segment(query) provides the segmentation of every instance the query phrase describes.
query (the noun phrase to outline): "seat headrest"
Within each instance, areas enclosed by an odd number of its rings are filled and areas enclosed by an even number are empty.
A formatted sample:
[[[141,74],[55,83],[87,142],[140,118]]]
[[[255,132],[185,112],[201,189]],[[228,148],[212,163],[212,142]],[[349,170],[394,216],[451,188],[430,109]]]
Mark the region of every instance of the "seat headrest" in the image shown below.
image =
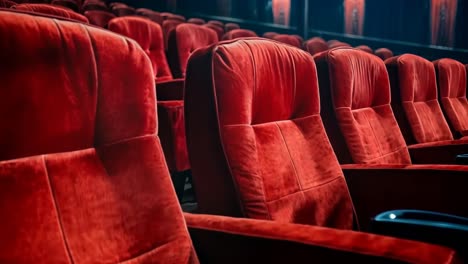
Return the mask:
[[[27,11],[31,12],[40,13],[56,16],[74,20],[85,23],[89,23],[88,19],[84,16],[64,7],[50,5],[48,4],[19,4],[11,7],[11,8],[19,10]]]
[[[438,82],[440,91],[440,95],[442,98],[446,97],[453,98],[462,97],[466,97],[467,82],[466,71],[465,66],[461,63],[455,60],[447,58],[444,58],[433,62],[438,76]]]

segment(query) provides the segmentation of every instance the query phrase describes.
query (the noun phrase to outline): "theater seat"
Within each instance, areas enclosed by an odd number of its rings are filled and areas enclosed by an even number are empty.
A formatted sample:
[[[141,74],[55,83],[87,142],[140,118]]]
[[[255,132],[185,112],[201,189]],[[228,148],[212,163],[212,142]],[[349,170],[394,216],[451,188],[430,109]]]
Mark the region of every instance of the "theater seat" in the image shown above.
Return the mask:
[[[107,28],[108,24],[110,20],[116,17],[115,15],[111,13],[106,11],[94,10],[89,10],[84,13],[84,14],[88,19],[91,24],[104,28]]]
[[[218,26],[222,28],[224,28],[224,23],[220,21],[215,20],[211,20],[206,23],[208,24],[212,24]]]
[[[375,50],[374,54],[379,57],[383,60],[385,61],[387,59],[393,57],[393,53],[390,49],[384,48],[380,48],[376,50]]]
[[[196,49],[204,47],[214,43],[218,42],[218,36],[216,32],[208,27],[187,23],[179,25],[169,34],[168,51],[169,62],[174,77],[179,78],[185,78],[186,65],[190,56]]]
[[[112,6],[112,11],[115,15],[119,17],[126,16],[131,16],[136,14],[136,10],[132,7],[126,6],[114,6],[113,8]]]
[[[263,38],[272,39],[273,39],[274,36],[279,34],[275,32],[265,32],[262,36]]]
[[[373,49],[366,45],[358,45],[360,46],[356,46],[355,48],[366,52],[372,54],[374,54]]]
[[[302,48],[302,38],[296,35],[281,34],[277,34],[272,37],[272,39],[298,48]]]
[[[328,43],[328,47],[329,49],[348,47],[352,47],[347,43],[338,41],[334,40],[335,41],[329,41]]]
[[[450,126],[456,137],[463,137],[468,139],[468,103],[466,95],[467,83],[465,66],[459,62],[452,59],[441,59],[434,62],[439,90],[439,99]]]
[[[305,50],[309,52],[312,55],[325,51],[328,49],[328,45],[327,44],[322,38],[318,37],[314,37],[306,41],[305,46]]]
[[[85,23],[89,23],[88,19],[84,16],[73,11],[69,9],[57,6],[53,6],[48,4],[20,4],[16,5],[11,7],[11,8],[19,10],[45,14],[61,17],[70,19]]]
[[[234,29],[225,33],[222,39],[223,40],[229,40],[237,38],[256,37],[257,37],[257,35],[254,31],[243,29]]]
[[[9,0],[0,0],[0,7],[7,8],[9,8],[15,5],[17,5],[17,3]]]
[[[203,25],[203,26],[211,29],[217,33],[218,39],[222,39],[225,32],[224,29],[224,27],[219,25],[220,24],[214,23],[207,23]]]
[[[313,59],[308,53],[274,41],[261,39],[238,39],[199,49],[191,56],[187,71],[185,99],[188,143],[194,178],[200,209],[203,213],[220,214],[246,218],[265,219],[286,224],[295,223],[317,226],[326,226],[350,231],[356,226],[351,198],[346,182],[326,135],[321,122],[316,70]],[[386,200],[398,199],[387,193]],[[341,241],[349,241],[350,237],[340,237]],[[413,250],[414,257],[419,254]],[[336,263],[347,262],[342,259]],[[361,244],[354,240],[355,245]]]
[[[81,10],[82,8],[82,12],[91,11],[103,11],[108,12],[109,10],[107,6],[104,2],[98,2],[94,1],[92,2],[86,2],[82,5]]]
[[[191,18],[187,20],[187,23],[198,24],[196,25],[201,25],[205,24],[205,20],[204,20],[200,18]]]
[[[341,164],[353,163],[358,164],[402,164],[406,165],[415,164],[456,164],[456,155],[464,152],[467,147],[463,144],[448,144],[444,141],[419,144],[407,145],[392,110],[389,77],[383,61],[374,55],[355,49],[344,48],[332,50],[314,57],[317,64],[319,75],[321,94],[322,115],[326,129]],[[413,78],[413,74],[408,77]],[[426,110],[423,106],[421,110]]]
[[[65,7],[70,9],[76,12],[79,12],[79,7],[75,1],[69,0],[54,0],[50,3],[53,5],[55,5]]]
[[[174,31],[177,26],[183,23],[183,22],[176,20],[168,19],[163,21],[162,27],[164,38],[165,49],[167,52],[169,45],[168,47],[169,35],[170,35],[172,31]]]
[[[164,19],[159,13],[148,9],[140,8],[141,9],[137,9],[137,15],[144,17],[145,17],[156,23],[157,23],[162,26]]]
[[[274,263],[303,263],[305,259],[313,259],[318,263],[347,260],[362,263],[371,263],[394,259],[393,263],[454,263],[458,261],[454,251],[443,247],[380,236],[326,228],[206,215],[182,214],[171,185],[158,137],[158,121],[155,115],[154,79],[149,60],[140,47],[133,41],[100,29],[80,24],[0,10],[0,56],[2,88],[0,92],[0,116],[3,121],[0,132],[0,213],[3,219],[0,228],[0,263],[169,263],[186,264],[209,263],[247,263],[252,261]]]
[[[238,24],[234,23],[226,23],[224,27],[226,32],[228,32],[232,30],[239,29],[240,29],[240,26]]]
[[[404,54],[385,61],[390,80],[392,96],[392,107],[404,137],[408,145],[420,143],[426,143],[442,141],[446,144],[465,144],[466,151],[460,154],[468,153],[468,141],[464,142],[459,140],[455,140],[439,104],[438,97],[438,91],[434,66],[431,62],[421,57],[410,54]]]
[[[159,14],[165,19],[163,20],[170,20],[168,19],[175,20],[182,22],[186,22],[184,21],[186,20],[184,16],[179,15],[167,12],[163,12]]]
[[[110,21],[108,28],[112,31],[133,39],[142,47],[150,59],[155,74],[156,86],[156,92],[158,99],[158,117],[160,121],[160,134],[161,142],[168,166],[175,185],[179,200],[182,200],[185,185],[186,171],[190,169],[185,139],[185,130],[183,114],[183,96],[184,80],[174,80],[168,65],[164,49],[163,35],[160,25],[146,19],[138,17],[119,17]]]

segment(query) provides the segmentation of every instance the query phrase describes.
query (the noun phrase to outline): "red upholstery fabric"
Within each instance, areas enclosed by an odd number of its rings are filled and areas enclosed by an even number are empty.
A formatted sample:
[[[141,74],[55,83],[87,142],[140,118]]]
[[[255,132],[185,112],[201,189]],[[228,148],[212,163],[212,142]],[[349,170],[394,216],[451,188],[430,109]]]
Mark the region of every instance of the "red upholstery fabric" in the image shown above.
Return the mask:
[[[68,8],[76,12],[79,12],[79,8],[76,2],[71,0],[54,0],[50,3],[53,5],[56,5]]]
[[[164,50],[164,42],[162,30],[159,24],[153,22],[139,17],[121,17],[110,20],[108,27],[110,30],[133,39],[140,45],[149,57],[152,63],[156,81],[164,81],[173,79],[166,57]]]
[[[223,40],[229,40],[237,38],[256,37],[257,37],[257,35],[254,31],[243,29],[234,29],[225,33],[223,37]]]
[[[460,62],[450,59],[441,59],[434,62],[435,69],[436,69],[440,100],[444,112],[453,131],[459,135],[468,136],[468,102],[466,96],[467,83],[465,67]]]
[[[297,36],[293,35],[282,34],[278,34],[274,36],[273,35],[272,39],[298,48],[302,48],[302,39]]]
[[[335,42],[331,42],[328,44],[328,48],[331,49],[332,49],[340,47],[352,47],[347,43],[342,42],[338,41],[333,41]]]
[[[169,38],[169,34],[170,36],[171,32],[175,30],[175,29],[178,25],[183,23],[183,22],[176,20],[164,20],[163,23],[162,27],[163,31],[165,47],[166,50],[168,50],[169,44],[168,45]]]
[[[315,65],[310,55],[303,51],[272,41],[257,39],[237,40],[201,49],[191,57],[186,80],[185,109],[188,143],[194,183],[197,189],[197,198],[201,212],[214,213],[238,214],[229,202],[235,185],[240,199],[242,215],[250,218],[269,219],[281,222],[300,223],[348,229],[353,225],[352,205],[341,170],[321,124]],[[213,195],[213,190],[228,184],[224,187],[231,192],[223,192],[222,196]],[[217,184],[222,176],[225,184]]]
[[[373,49],[366,45],[358,45],[360,46],[356,46],[356,50],[357,49],[367,52],[371,54],[374,54]]]
[[[239,29],[240,29],[240,26],[238,24],[232,23],[226,23],[224,27],[226,32],[228,32],[232,30]]]
[[[211,29],[215,31],[217,35],[219,40],[221,40],[222,39],[225,32],[224,31],[224,27],[218,25],[214,23],[208,23],[204,25],[202,26],[204,26]]]
[[[393,57],[385,62],[389,75],[392,94],[392,106],[396,117],[405,137],[407,144],[424,143],[447,140],[453,140],[452,134],[443,114],[437,98],[437,89],[436,76],[433,64],[429,61],[421,57],[409,54]],[[409,126],[410,131],[406,131]]]
[[[383,61],[375,56],[359,50],[346,48],[333,50],[319,54],[314,57],[317,64],[323,118],[326,129],[336,153],[341,163],[376,164],[388,163],[407,164],[411,163],[407,147],[390,105],[390,89],[388,76]]]
[[[167,12],[162,12],[164,13],[160,13],[160,14],[165,20],[168,19],[176,20],[181,22],[185,22],[185,17]]]
[[[115,15],[111,13],[106,11],[94,10],[89,10],[91,11],[86,11],[84,14],[88,19],[91,24],[104,28],[107,28],[108,24],[111,19],[115,18]]]
[[[0,0],[0,7],[7,8],[9,8],[15,5],[17,5],[17,3],[9,0]]]
[[[2,82],[0,116],[4,124],[0,130],[0,211],[2,217],[0,244],[0,261],[5,263],[198,263],[164,162],[158,137],[155,105],[154,80],[149,60],[137,43],[109,32],[80,24],[10,12],[0,12],[1,77]]]
[[[136,10],[132,7],[118,6],[114,6],[112,9],[112,11],[115,15],[119,17],[124,16],[129,16],[134,15],[136,14]]]
[[[266,32],[261,36],[264,38],[273,39],[274,36],[279,34],[275,32]]]
[[[222,28],[224,28],[224,23],[220,21],[215,20],[211,20],[206,23],[208,24],[212,24],[218,26]]]
[[[322,38],[316,37],[313,38],[308,40],[305,44],[305,49],[312,55],[328,50],[328,45]]]
[[[179,78],[185,77],[186,67],[189,57],[194,50],[218,42],[218,37],[215,31],[207,27],[193,24],[186,23],[178,26],[176,28],[169,36],[168,54],[171,67],[174,77]]]
[[[185,218],[197,252],[202,263],[305,263],[313,258],[313,263],[445,263],[456,263],[460,261],[452,250],[417,242],[343,230],[293,224],[284,224],[278,225],[271,221],[266,221],[224,217],[208,215],[196,215],[186,213]]]
[[[191,18],[187,20],[187,23],[198,24],[196,25],[201,25],[205,24],[205,20],[204,20],[200,18]]]
[[[374,51],[375,55],[379,57],[383,60],[385,61],[385,60],[394,56],[392,51],[390,49],[384,48],[380,48]]]
[[[85,11],[95,11],[93,10],[100,11],[108,11],[108,8],[105,3],[101,2],[91,2],[87,3],[84,3],[82,7],[82,10]]]
[[[74,20],[85,23],[89,23],[88,19],[84,16],[74,12],[72,10],[65,8],[57,6],[53,6],[48,4],[20,4],[12,7],[14,9],[46,14],[57,16]]]
[[[143,17],[145,17],[156,23],[157,23],[162,26],[164,20],[160,13],[149,10],[144,12],[141,11],[141,8],[140,11],[140,12],[137,11],[137,14]]]

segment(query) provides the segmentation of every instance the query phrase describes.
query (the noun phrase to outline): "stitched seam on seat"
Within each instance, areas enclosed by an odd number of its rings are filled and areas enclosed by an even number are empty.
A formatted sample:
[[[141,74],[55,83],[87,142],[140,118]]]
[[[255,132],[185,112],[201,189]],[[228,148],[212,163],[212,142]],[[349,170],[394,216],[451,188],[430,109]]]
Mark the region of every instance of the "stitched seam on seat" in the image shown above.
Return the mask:
[[[71,263],[75,263],[71,251],[67,238],[65,234],[61,212],[57,204],[57,201],[55,192],[52,186],[50,177],[47,166],[46,160],[44,155],[41,156],[43,163],[45,172],[47,180],[47,182],[51,191],[51,193],[52,199],[57,216],[57,219],[59,223],[60,230],[66,250],[70,259]]]
[[[302,184],[299,178],[299,176],[297,172],[296,166],[293,159],[289,148],[287,143],[285,139],[282,131],[280,127],[276,121],[275,124],[277,127],[280,133],[282,139],[287,150],[290,160],[291,163],[294,169],[294,171],[297,183],[298,183],[300,190],[303,190]]]

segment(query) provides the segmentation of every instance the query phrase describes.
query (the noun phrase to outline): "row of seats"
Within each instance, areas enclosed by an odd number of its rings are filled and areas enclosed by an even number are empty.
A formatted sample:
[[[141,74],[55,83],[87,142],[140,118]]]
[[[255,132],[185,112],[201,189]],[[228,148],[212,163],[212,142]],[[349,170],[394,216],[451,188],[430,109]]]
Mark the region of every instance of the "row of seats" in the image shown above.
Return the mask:
[[[345,177],[328,140],[321,118],[319,88],[327,87],[316,77],[333,79],[330,89],[342,93],[343,102],[357,102],[360,109],[345,108],[344,117],[358,116],[366,106],[365,102],[382,102],[376,99],[357,100],[357,93],[377,83],[388,88],[388,79],[383,62],[374,56],[355,49],[337,49],[325,52],[314,58],[309,53],[278,42],[264,39],[238,39],[212,44],[196,50],[190,57],[187,68],[184,100],[189,153],[202,210],[226,215],[234,214],[243,218],[183,213],[177,202],[159,140],[154,71],[147,52],[134,41],[108,31],[74,22],[11,10],[0,10],[1,99],[0,112],[3,126],[0,132],[0,209],[2,220],[0,227],[0,263],[302,263],[312,260],[322,263],[462,263],[461,253],[446,247],[362,232],[359,223],[366,223],[371,212],[406,206],[422,209],[439,209],[467,217],[465,191],[468,168],[431,165],[430,175],[421,175],[427,167],[401,167],[386,175],[382,169],[369,173],[356,165],[352,168],[373,177]],[[425,181],[417,193],[407,188],[407,183]],[[408,173],[406,181],[397,174]]]

